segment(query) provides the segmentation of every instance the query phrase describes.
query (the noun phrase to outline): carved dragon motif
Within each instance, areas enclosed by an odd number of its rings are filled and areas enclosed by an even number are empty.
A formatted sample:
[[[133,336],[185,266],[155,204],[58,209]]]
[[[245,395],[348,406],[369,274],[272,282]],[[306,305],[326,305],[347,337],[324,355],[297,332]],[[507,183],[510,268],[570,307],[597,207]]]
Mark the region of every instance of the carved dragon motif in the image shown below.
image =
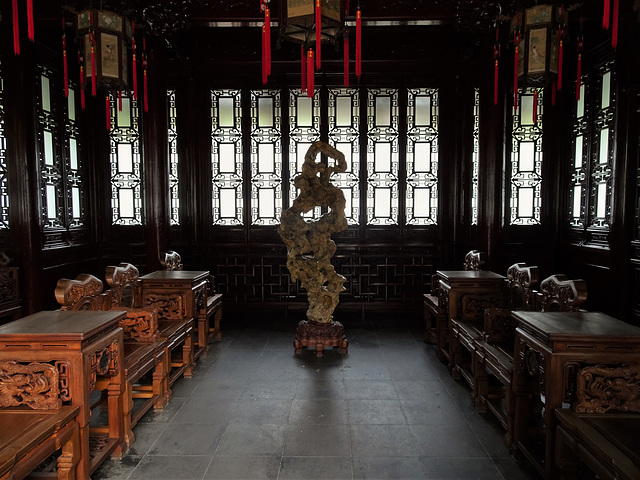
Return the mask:
[[[59,373],[55,366],[47,363],[22,363],[15,361],[0,361],[0,407],[26,405],[34,409],[48,410],[61,408],[62,403],[59,386]]]

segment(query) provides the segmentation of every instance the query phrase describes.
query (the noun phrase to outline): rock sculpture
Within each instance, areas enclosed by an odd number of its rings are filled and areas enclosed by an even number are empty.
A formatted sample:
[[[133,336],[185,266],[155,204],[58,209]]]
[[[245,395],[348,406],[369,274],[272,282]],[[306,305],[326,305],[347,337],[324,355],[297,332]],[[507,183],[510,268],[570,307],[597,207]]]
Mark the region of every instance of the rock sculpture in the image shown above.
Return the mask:
[[[339,301],[339,295],[344,289],[345,278],[336,272],[330,261],[336,251],[336,244],[330,237],[332,233],[347,229],[347,224],[344,212],[345,200],[343,192],[330,183],[330,176],[335,171],[341,172],[346,171],[346,162],[343,154],[326,143],[315,141],[307,151],[301,174],[294,179],[294,184],[301,191],[290,208],[282,213],[280,226],[278,230],[280,236],[287,247],[287,266],[293,280],[299,280],[306,291],[309,303],[307,318],[299,323],[294,344],[296,353],[300,353],[303,346],[315,346],[316,352],[321,356],[324,346],[337,346],[346,353],[348,343],[344,336],[344,329],[340,323],[333,320],[333,313]],[[316,220],[305,220],[302,215],[310,211],[316,206],[328,207],[329,211]],[[336,160],[336,165],[330,166],[322,162],[315,162],[318,152]]]

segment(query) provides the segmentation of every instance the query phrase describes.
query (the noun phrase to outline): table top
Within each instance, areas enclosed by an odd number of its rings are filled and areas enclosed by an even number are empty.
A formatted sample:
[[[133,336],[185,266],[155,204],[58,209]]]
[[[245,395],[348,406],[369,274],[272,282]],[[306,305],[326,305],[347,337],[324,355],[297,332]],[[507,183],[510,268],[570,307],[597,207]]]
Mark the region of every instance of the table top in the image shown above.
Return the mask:
[[[514,311],[512,315],[519,323],[519,328],[532,333],[537,336],[551,341],[562,340],[570,340],[577,341],[588,338],[591,342],[595,339],[610,342],[614,341],[627,343],[640,342],[640,328],[626,323],[600,312],[536,312]]]
[[[474,280],[475,281],[479,280],[496,281],[504,280],[506,277],[490,271],[486,271],[478,270],[480,271],[468,270],[437,270],[437,275],[445,280],[454,281]]]
[[[123,311],[57,311],[41,311],[0,326],[0,341],[12,341],[31,340],[36,338],[40,341],[45,339],[51,341],[84,341],[103,331],[118,327],[119,322],[127,313]]]
[[[197,281],[205,278],[209,275],[209,271],[200,271],[178,270],[159,270],[140,277],[141,282],[158,281]]]

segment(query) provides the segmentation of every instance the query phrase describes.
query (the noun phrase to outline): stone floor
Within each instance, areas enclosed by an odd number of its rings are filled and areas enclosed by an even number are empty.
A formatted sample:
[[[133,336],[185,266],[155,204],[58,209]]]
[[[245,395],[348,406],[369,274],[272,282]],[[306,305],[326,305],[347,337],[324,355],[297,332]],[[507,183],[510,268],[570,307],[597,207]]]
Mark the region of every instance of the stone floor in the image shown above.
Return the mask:
[[[490,414],[482,416],[473,411],[467,386],[452,379],[444,365],[436,359],[434,347],[422,342],[422,326],[418,315],[367,313],[366,320],[358,314],[335,316],[344,323],[350,346],[346,356],[333,348],[320,357],[307,348],[297,357],[292,348],[296,320],[272,320],[254,324],[226,315],[221,343],[212,344],[208,356],[200,360],[194,378],[178,380],[173,389],[173,400],[163,412],[149,412],[135,428],[136,442],[122,460],[108,459],[93,476],[93,480],[186,479],[444,479],[529,480],[538,478],[528,464],[519,465],[508,453],[502,441],[503,430]]]

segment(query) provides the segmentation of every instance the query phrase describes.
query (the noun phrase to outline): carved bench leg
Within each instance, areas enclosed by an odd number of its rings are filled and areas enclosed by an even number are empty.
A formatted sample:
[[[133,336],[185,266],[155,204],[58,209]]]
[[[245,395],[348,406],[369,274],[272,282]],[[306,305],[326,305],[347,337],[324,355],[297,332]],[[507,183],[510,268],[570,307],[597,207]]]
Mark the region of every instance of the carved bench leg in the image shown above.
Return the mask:
[[[76,468],[81,458],[80,445],[80,437],[77,423],[73,420],[73,431],[70,438],[62,445],[61,453],[57,461],[57,476],[58,480],[74,480],[77,478],[76,473]]]
[[[152,375],[153,394],[158,396],[158,399],[154,405],[154,410],[157,411],[161,410],[168,404],[171,397],[171,392],[169,386],[169,381],[167,367],[165,359],[164,350],[157,362]]]
[[[183,356],[182,354],[183,361],[186,366],[184,373],[184,378],[191,378],[195,372],[196,368],[196,364],[194,360],[194,338],[193,331],[187,336],[187,337],[183,345]]]
[[[485,368],[484,363],[480,354],[476,354],[474,357],[474,364],[473,369],[474,373],[473,400],[474,407],[478,413],[487,413],[488,384],[488,374]]]

